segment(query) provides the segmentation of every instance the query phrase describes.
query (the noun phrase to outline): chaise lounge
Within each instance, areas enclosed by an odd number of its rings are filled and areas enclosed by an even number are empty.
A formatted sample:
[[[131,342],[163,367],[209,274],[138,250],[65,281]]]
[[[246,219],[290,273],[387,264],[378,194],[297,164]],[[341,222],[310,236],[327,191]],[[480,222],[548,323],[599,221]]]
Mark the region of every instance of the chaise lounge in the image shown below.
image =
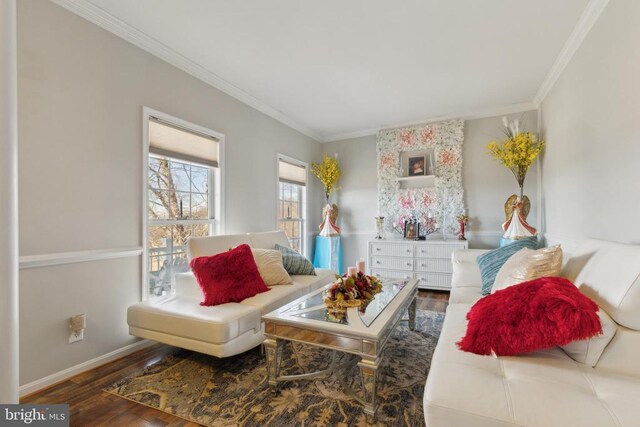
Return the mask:
[[[304,275],[292,275],[293,284],[273,286],[270,291],[258,294],[239,303],[230,303],[214,306],[199,306],[202,299],[202,292],[194,275],[190,272],[176,275],[175,294],[139,303],[128,308],[127,319],[130,334],[139,337],[219,357],[228,357],[244,352],[261,344],[264,339],[264,326],[261,320],[261,316],[333,281],[335,272],[325,269],[316,269],[316,276]],[[290,248],[290,244],[283,231],[268,232],[193,238],[188,241],[188,253],[189,259],[216,254],[242,244],[247,244],[254,248],[273,249],[276,244]]]

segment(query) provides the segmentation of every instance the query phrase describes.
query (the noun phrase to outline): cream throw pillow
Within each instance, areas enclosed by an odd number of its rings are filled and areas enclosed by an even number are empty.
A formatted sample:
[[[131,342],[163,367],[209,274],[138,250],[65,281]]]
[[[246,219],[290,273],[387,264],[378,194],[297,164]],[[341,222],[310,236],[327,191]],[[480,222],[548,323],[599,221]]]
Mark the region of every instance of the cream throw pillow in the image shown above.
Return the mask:
[[[600,357],[617,332],[617,325],[604,310],[600,307],[598,314],[602,327],[603,333],[588,339],[575,341],[560,347],[566,354],[574,360],[592,367],[595,367]]]
[[[283,261],[281,252],[277,250],[265,249],[255,249],[251,248],[252,252],[260,274],[262,278],[267,286],[282,285],[288,285],[292,284],[292,280],[283,265]]]
[[[524,248],[519,251],[509,258],[497,273],[491,292],[492,293],[510,286],[528,281],[536,278],[552,276],[559,276],[562,268],[562,250],[559,245],[535,250]]]

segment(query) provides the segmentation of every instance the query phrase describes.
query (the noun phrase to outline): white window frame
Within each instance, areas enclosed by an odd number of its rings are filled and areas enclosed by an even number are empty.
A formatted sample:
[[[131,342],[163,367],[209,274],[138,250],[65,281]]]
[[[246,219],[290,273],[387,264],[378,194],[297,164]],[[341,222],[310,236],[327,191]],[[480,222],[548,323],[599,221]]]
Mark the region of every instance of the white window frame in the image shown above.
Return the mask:
[[[150,108],[145,106],[143,110],[142,131],[142,229],[142,301],[155,297],[149,295],[148,280],[149,255],[148,240],[149,221],[148,216],[148,204],[149,200],[148,193],[149,143],[149,126],[150,118],[154,117],[175,126],[217,138],[219,146],[218,171],[218,179],[213,181],[213,171],[210,170],[209,177],[210,183],[214,183],[210,187],[210,195],[208,199],[210,213],[214,212],[216,233],[224,234],[225,230],[225,147],[225,135],[207,128]],[[177,221],[168,221],[173,225]],[[176,159],[177,161],[184,162],[183,160]]]
[[[276,160],[276,229],[279,230],[280,220],[280,181],[279,164],[281,160],[285,162],[305,168],[305,182],[306,184],[302,193],[302,207],[301,212],[303,213],[301,231],[301,251],[303,255],[308,256],[308,234],[307,230],[308,212],[308,208],[307,197],[309,181],[309,164],[303,161],[278,153]]]

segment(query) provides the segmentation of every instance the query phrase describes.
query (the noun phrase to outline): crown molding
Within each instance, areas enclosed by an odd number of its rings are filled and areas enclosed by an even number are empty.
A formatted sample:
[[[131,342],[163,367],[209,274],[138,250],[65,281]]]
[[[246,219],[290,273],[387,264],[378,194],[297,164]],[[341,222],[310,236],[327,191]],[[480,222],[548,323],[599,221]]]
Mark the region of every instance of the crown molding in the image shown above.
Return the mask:
[[[588,34],[608,4],[610,0],[590,0],[569,37],[565,43],[557,58],[535,96],[533,101],[537,109],[561,75],[573,56],[582,44]]]
[[[157,40],[149,36],[110,14],[86,0],[50,0],[54,3],[110,32],[202,81],[293,129],[317,141],[323,141],[323,136],[305,126],[298,123],[281,112],[230,83],[193,61],[180,54]]]
[[[328,135],[323,138],[320,142],[325,143],[341,141],[351,139],[359,138],[361,137],[375,135],[382,128],[376,127],[378,128],[373,128],[354,131],[343,133]]]
[[[440,116],[431,117],[423,120],[398,124],[381,126],[380,127],[332,135],[327,136],[320,141],[324,143],[356,138],[366,136],[374,135],[381,130],[393,129],[449,120],[458,119],[470,120],[519,113],[538,109],[532,101],[508,105],[481,109],[473,111],[461,112]]]
[[[453,119],[464,119],[469,120],[516,113],[537,109],[553,86],[609,2],[609,0],[590,0],[574,29],[532,101],[471,111],[452,113],[447,115],[431,117],[420,121],[388,125],[342,133],[323,135],[295,121],[283,113],[223,79],[200,65],[110,14],[86,0],[50,0],[54,3],[108,31],[223,92],[293,129],[321,143],[331,142],[373,135],[383,129],[390,129]]]

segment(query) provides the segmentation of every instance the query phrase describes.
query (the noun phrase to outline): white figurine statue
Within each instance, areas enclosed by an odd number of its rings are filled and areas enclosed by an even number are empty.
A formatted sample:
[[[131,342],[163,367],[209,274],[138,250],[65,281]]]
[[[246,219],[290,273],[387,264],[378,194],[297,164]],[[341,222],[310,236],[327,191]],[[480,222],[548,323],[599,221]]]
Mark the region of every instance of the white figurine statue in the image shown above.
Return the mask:
[[[505,232],[503,236],[506,239],[514,240],[534,236],[536,235],[537,231],[536,229],[528,224],[523,213],[523,202],[519,196],[515,201],[510,217],[507,220],[502,226]]]
[[[336,204],[331,205],[327,204],[323,210],[323,218],[322,222],[319,227],[320,231],[319,235],[325,237],[334,236],[340,234],[340,228],[336,224],[338,213],[338,208]]]

